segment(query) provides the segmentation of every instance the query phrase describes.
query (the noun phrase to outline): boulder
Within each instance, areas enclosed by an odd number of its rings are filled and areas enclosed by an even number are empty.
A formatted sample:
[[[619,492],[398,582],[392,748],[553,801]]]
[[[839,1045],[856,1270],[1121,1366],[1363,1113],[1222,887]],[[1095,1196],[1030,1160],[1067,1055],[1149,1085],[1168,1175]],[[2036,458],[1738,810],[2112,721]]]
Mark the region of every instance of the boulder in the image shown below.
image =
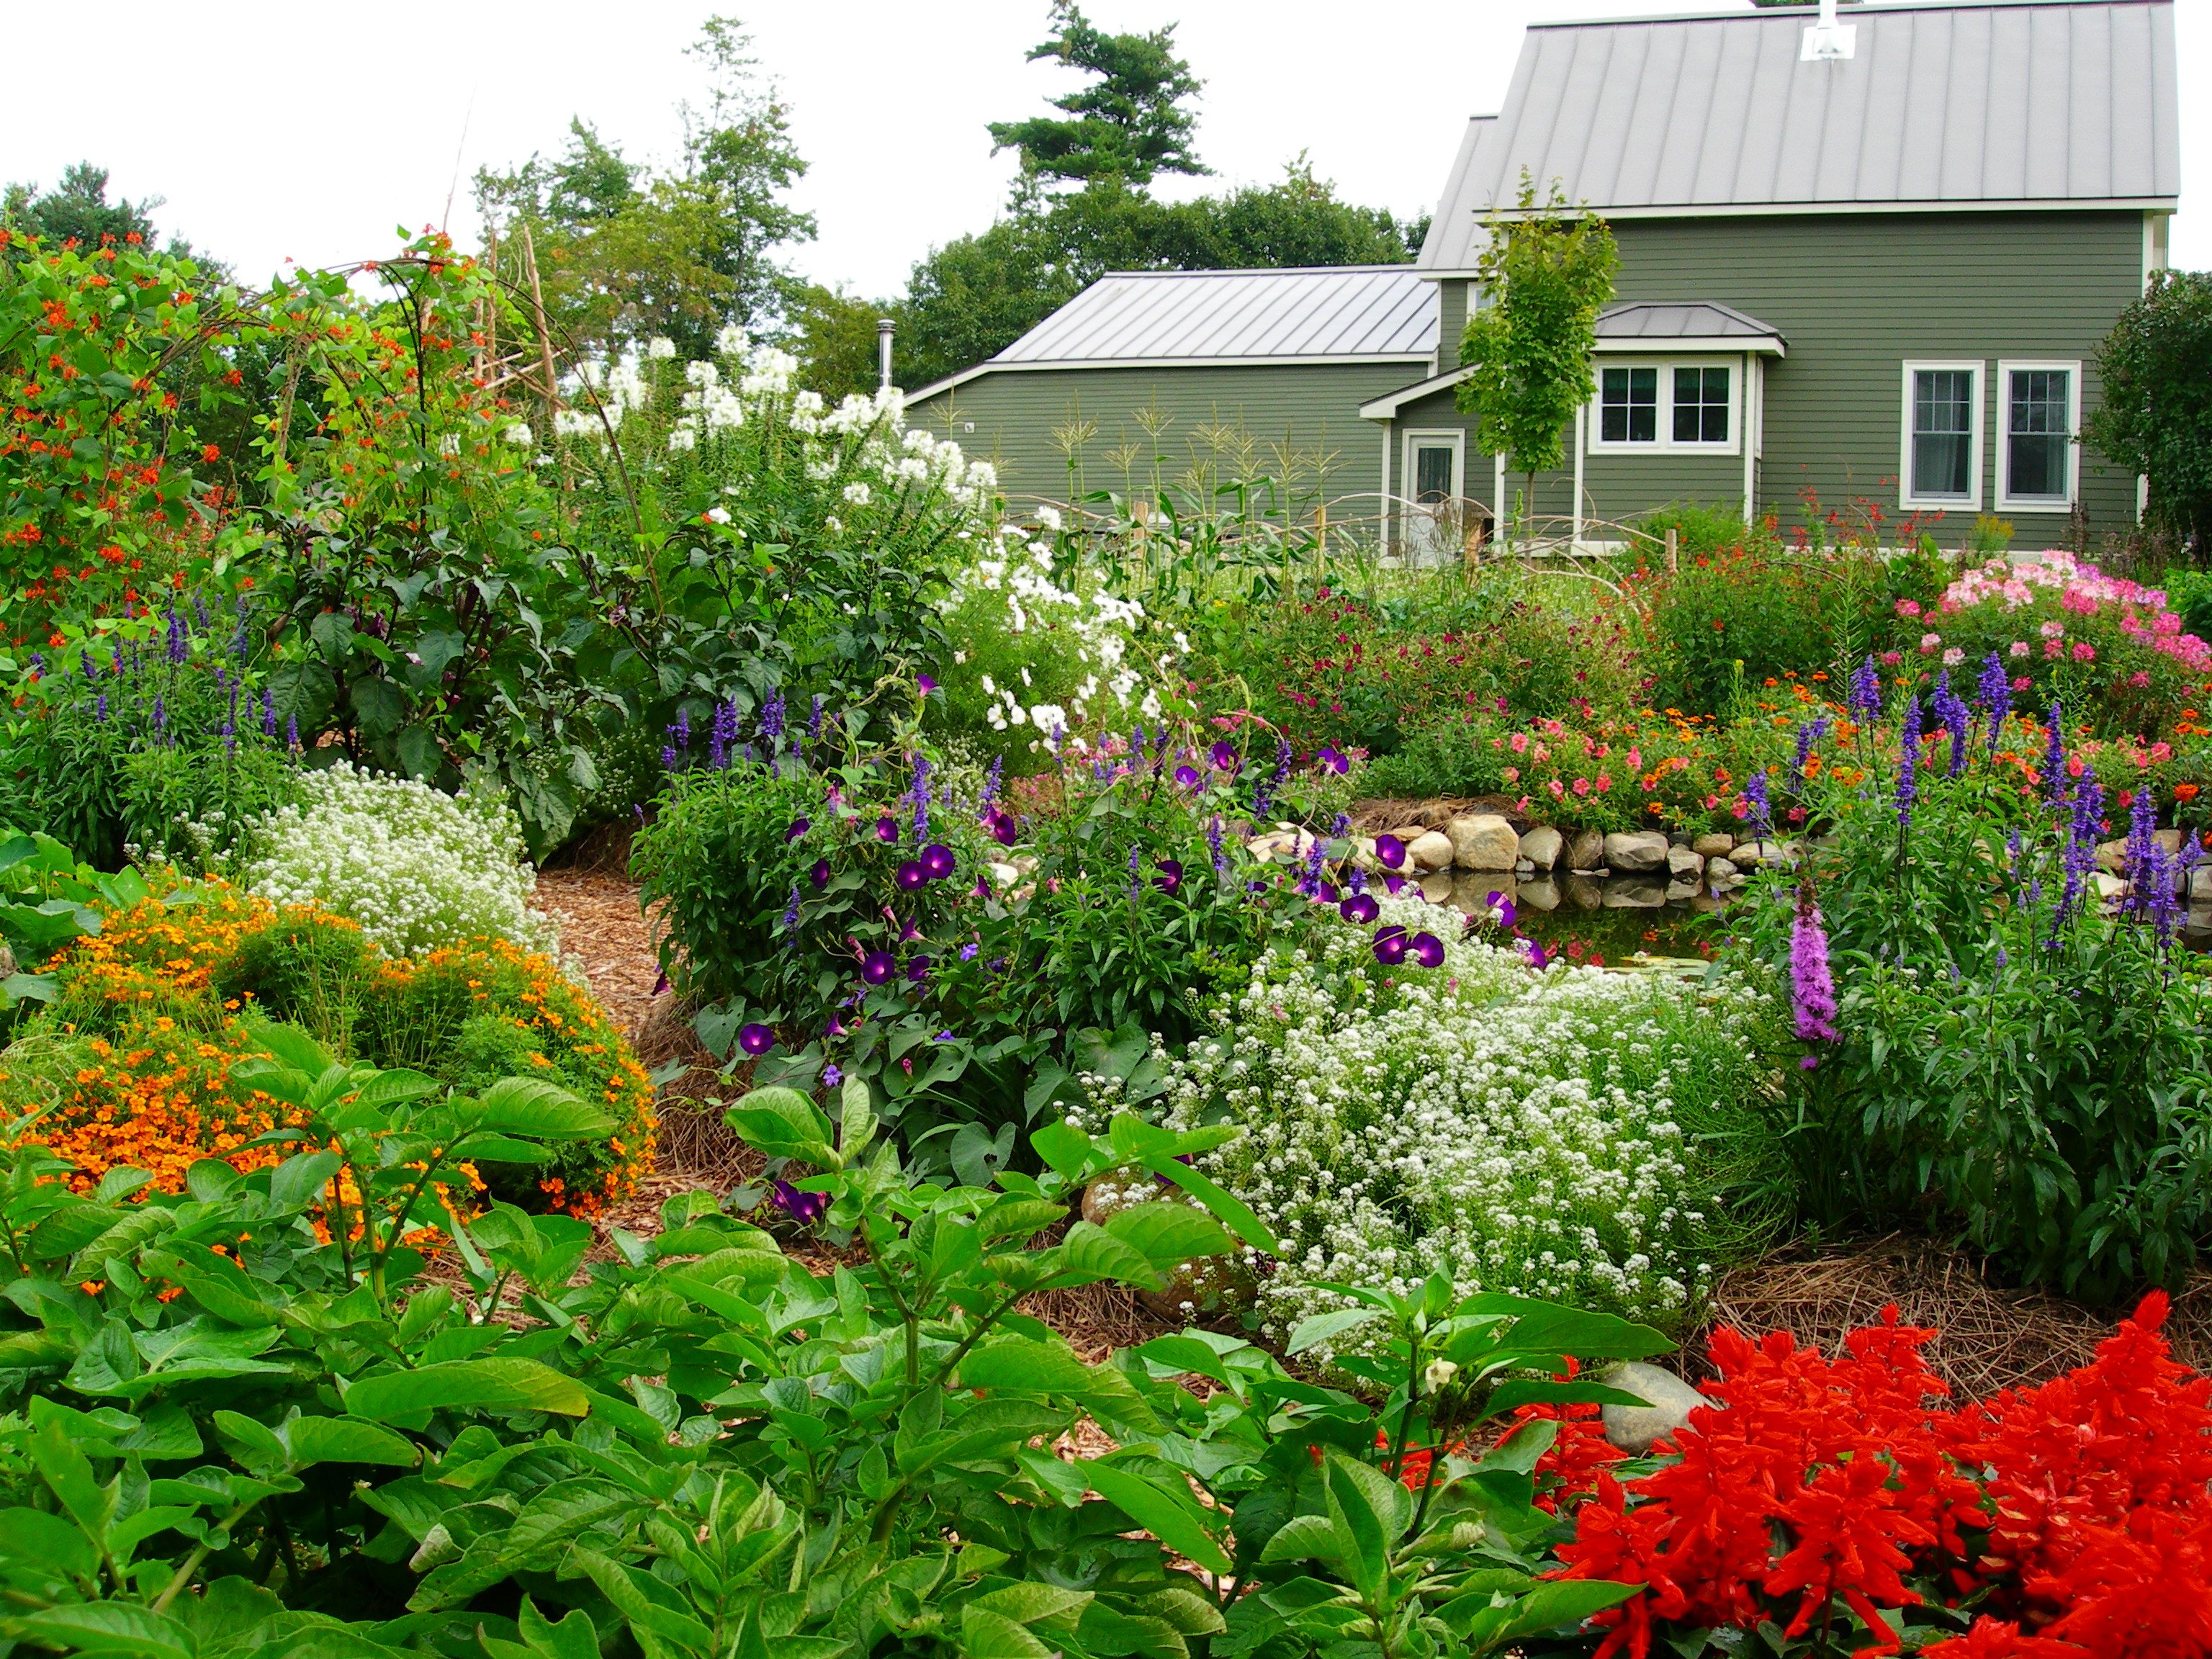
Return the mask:
[[[1521,883],[1514,877],[1506,873],[1462,870],[1453,872],[1453,890],[1450,902],[1469,917],[1487,921],[1491,907],[1489,895],[1496,892],[1505,901],[1516,902]]]
[[[1617,874],[1649,872],[1666,869],[1671,848],[1666,836],[1655,831],[1606,834],[1601,843],[1606,866]]]
[[[1694,886],[1704,874],[1705,860],[1699,854],[1687,848],[1679,847],[1671,849],[1667,860],[1670,875],[1676,883],[1686,881]]]
[[[1585,911],[1598,909],[1603,902],[1603,884],[1593,877],[1577,872],[1570,875],[1565,884],[1565,894],[1568,902],[1574,908]]]
[[[1449,869],[1455,861],[1455,849],[1451,838],[1441,832],[1430,830],[1413,837],[1407,842],[1407,860],[1409,867],[1415,872],[1428,872]]]
[[[2095,881],[2100,899],[2108,902],[2118,899],[2128,891],[2128,885],[2121,878],[2103,870],[2096,872]]]
[[[1649,1451],[1655,1442],[1686,1426],[1691,1412],[1700,1406],[1725,1408],[1684,1380],[1657,1367],[1632,1360],[1607,1370],[1598,1379],[1607,1385],[1640,1397],[1646,1404],[1638,1407],[1611,1403],[1601,1407],[1601,1418],[1607,1441],[1617,1449],[1639,1457]]]
[[[1660,877],[1650,873],[1617,878],[1603,884],[1601,901],[1604,908],[1663,908],[1667,896],[1667,883]]]
[[[1566,857],[1569,869],[1578,872],[1596,870],[1604,867],[1605,836],[1596,830],[1584,830],[1577,833],[1568,844]]]
[[[1566,850],[1565,839],[1557,829],[1547,825],[1534,827],[1518,839],[1518,855],[1538,871],[1548,871],[1557,866]]]
[[[1557,909],[1563,899],[1559,884],[1547,878],[1520,883],[1516,903],[1522,908],[1541,912],[1549,912]]]
[[[1669,905],[1695,898],[1702,890],[1702,882],[1697,878],[1677,878],[1670,880],[1665,890],[1665,900]]]
[[[2180,854],[2182,844],[2182,832],[2177,829],[2165,829],[2154,831],[2154,839],[2170,858],[2176,857]]]
[[[1755,869],[1771,863],[1790,864],[1796,862],[1796,849],[1788,843],[1765,840],[1738,843],[1730,854],[1731,860],[1742,869]]]
[[[987,866],[987,869],[993,880],[1002,887],[1011,886],[1019,880],[1021,872],[1011,864],[994,860]]]
[[[2127,844],[2124,839],[2116,839],[2099,843],[2096,854],[2096,862],[2100,870],[2117,877],[2125,869]]]
[[[1729,856],[1735,845],[1735,837],[1725,832],[1709,832],[1698,837],[1691,843],[1692,850],[1706,859]]]
[[[1447,871],[1431,871],[1419,877],[1419,888],[1422,896],[1432,903],[1445,904],[1450,902],[1454,890],[1452,875]]]
[[[1509,822],[1501,815],[1486,813],[1461,815],[1449,820],[1445,833],[1452,849],[1452,861],[1462,870],[1510,872],[1520,856],[1520,840]]]
[[[1711,885],[1738,884],[1744,879],[1735,864],[1728,857],[1716,856],[1708,859],[1705,867],[1705,879]]]

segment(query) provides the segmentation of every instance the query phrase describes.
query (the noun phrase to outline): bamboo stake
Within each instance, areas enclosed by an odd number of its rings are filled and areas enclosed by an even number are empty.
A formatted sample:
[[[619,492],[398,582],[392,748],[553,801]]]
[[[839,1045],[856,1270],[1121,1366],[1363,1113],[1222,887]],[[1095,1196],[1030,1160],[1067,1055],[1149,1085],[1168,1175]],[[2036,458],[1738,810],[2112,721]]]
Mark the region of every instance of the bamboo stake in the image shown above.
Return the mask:
[[[1678,529],[1669,526],[1665,534],[1665,550],[1667,568],[1670,574],[1676,574],[1679,568],[1678,542]]]
[[[532,296],[534,322],[538,337],[544,382],[542,390],[548,429],[551,428],[557,394],[555,368],[530,228],[526,219],[522,224],[524,258]]]

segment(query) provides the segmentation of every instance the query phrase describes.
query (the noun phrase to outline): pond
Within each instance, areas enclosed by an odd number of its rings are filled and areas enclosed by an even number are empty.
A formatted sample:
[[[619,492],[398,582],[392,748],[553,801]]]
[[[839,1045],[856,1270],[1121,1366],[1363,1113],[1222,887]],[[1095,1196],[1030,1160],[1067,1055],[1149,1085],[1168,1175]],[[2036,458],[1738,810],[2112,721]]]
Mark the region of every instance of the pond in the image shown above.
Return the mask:
[[[1563,872],[1552,878],[1516,878],[1511,875],[1456,872],[1445,882],[1431,878],[1430,896],[1475,917],[1487,915],[1492,893],[1501,894],[1515,903],[1518,932],[1575,963],[1601,965],[1622,963],[1638,955],[1673,958],[1711,958],[1724,934],[1718,918],[1739,896],[1736,891],[1669,898],[1667,884],[1644,876],[1601,877]]]

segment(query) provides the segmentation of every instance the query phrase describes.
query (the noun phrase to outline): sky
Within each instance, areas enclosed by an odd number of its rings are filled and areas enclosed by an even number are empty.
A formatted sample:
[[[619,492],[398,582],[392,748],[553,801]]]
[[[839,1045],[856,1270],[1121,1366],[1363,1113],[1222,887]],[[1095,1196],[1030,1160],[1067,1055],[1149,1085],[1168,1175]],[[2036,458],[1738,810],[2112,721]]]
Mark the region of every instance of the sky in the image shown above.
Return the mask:
[[[120,81],[53,73],[14,76],[0,107],[0,179],[52,183],[67,164],[88,158],[112,170],[111,196],[167,198],[155,219],[256,282],[283,266],[347,264],[387,250],[396,228],[441,224],[466,243],[476,236],[469,176],[561,148],[570,116],[580,113],[635,160],[670,160],[680,139],[679,105],[703,85],[684,49],[716,1],[385,0],[375,8],[223,0],[219,28],[164,0],[104,0],[100,37],[134,42],[131,71]],[[1079,77],[1024,56],[1047,32],[1045,0],[779,0],[772,6],[719,0],[750,32],[762,70],[777,82],[808,170],[794,200],[818,219],[818,238],[788,252],[800,273],[865,297],[895,295],[930,246],[987,226],[1006,199],[1014,158],[992,155],[985,123],[1034,113]],[[1091,20],[1113,30],[1176,25],[1177,46],[1205,82],[1196,148],[1218,177],[1165,184],[1167,195],[1272,180],[1301,149],[1346,199],[1410,214],[1433,208],[1466,117],[1501,105],[1526,23],[1543,19],[1721,9],[1711,0],[1089,0]],[[2173,225],[2172,263],[2212,269],[2212,118],[2183,100],[2184,208]],[[20,64],[88,63],[96,53],[73,9],[0,0],[11,57]],[[2185,0],[2177,9],[2184,88],[2212,73],[2212,0]]]

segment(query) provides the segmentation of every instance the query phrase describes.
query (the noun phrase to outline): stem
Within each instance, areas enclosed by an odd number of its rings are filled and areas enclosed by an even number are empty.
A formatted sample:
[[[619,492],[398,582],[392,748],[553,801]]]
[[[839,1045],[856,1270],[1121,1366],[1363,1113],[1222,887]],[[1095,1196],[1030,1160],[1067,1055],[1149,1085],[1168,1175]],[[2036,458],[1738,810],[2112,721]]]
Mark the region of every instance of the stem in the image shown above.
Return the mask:
[[[1010,1294],[981,1322],[957,1346],[933,1380],[941,1384],[947,1382],[961,1360],[971,1351],[975,1344],[1019,1299],[1018,1295]]]
[[[1402,1462],[1409,1435],[1419,1375],[1419,1358],[1420,1346],[1418,1332],[1409,1331],[1409,1366],[1407,1387],[1407,1399],[1401,1417],[1395,1443],[1385,1462],[1395,1477],[1402,1471]]]
[[[212,1550],[212,1545],[202,1541],[181,1563],[168,1584],[152,1605],[150,1610],[157,1613],[164,1613],[189,1582]],[[240,1505],[221,1524],[221,1530],[227,1533],[262,1500],[257,1498]]]

